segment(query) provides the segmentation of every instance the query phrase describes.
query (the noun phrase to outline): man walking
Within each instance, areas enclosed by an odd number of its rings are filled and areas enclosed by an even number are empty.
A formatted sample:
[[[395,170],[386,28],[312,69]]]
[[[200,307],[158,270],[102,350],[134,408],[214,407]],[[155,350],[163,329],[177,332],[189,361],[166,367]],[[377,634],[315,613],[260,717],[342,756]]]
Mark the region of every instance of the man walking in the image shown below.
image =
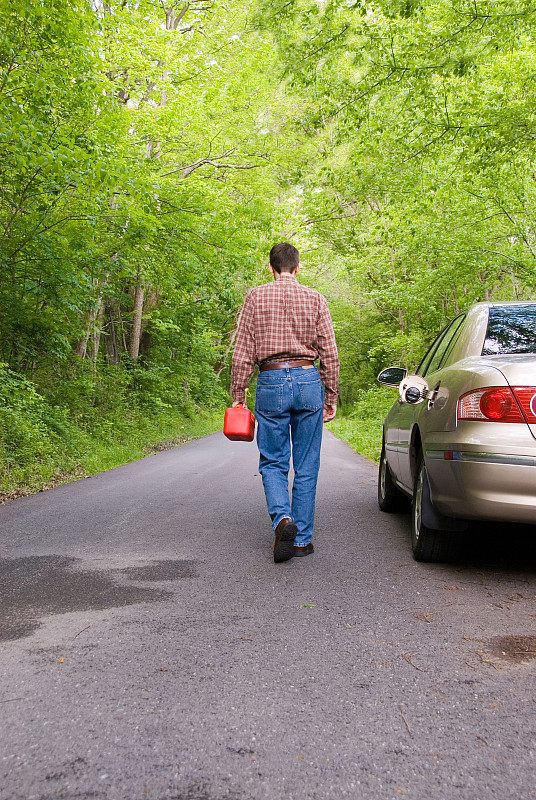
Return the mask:
[[[240,317],[232,362],[231,389],[234,406],[245,402],[245,389],[257,363],[259,367],[255,411],[258,423],[257,442],[260,454],[260,471],[273,528],[275,532],[274,562],[284,562],[295,556],[306,556],[314,552],[312,541],[316,491],[323,423],[335,417],[337,405],[339,362],[332,322],[326,300],[321,294],[298,283],[299,252],[292,244],[286,242],[275,245],[270,252],[270,269],[275,281],[249,290]],[[288,477],[291,453],[294,471],[292,502],[289,496]],[[318,372],[313,363],[319,358]]]

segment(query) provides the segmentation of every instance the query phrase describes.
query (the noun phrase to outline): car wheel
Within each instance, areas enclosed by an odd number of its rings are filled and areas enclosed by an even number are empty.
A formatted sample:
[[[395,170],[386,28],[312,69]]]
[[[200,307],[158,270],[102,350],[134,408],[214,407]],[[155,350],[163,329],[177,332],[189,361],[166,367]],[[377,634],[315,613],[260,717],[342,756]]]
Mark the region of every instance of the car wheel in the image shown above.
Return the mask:
[[[411,533],[413,554],[416,560],[422,562],[446,562],[454,559],[458,554],[460,546],[460,534],[454,531],[431,529],[423,521],[427,507],[432,507],[428,477],[425,462],[421,455],[419,459],[417,474],[412,502],[411,523]]]
[[[408,497],[397,487],[393,481],[387,461],[384,446],[382,446],[378,476],[378,504],[381,511],[391,513],[407,510],[409,505]]]

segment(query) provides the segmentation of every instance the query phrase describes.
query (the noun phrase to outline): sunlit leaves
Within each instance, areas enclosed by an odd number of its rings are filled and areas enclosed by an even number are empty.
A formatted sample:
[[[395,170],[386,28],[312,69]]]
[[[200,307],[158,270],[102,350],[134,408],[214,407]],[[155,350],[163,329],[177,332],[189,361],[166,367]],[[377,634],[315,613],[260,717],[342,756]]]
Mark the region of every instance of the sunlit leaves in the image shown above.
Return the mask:
[[[529,1],[497,2],[384,0],[353,2],[294,0],[287,2],[260,2],[259,14],[278,44],[288,85],[309,103],[302,124],[311,140],[314,157],[294,174],[302,189],[300,207],[307,220],[307,232],[324,256],[348,274],[346,291],[361,310],[356,349],[375,360],[382,354],[408,363],[443,321],[474,300],[529,295],[533,290],[535,216],[534,146],[536,97],[532,77],[536,52],[534,29],[536,9]],[[374,347],[367,332],[373,330]]]

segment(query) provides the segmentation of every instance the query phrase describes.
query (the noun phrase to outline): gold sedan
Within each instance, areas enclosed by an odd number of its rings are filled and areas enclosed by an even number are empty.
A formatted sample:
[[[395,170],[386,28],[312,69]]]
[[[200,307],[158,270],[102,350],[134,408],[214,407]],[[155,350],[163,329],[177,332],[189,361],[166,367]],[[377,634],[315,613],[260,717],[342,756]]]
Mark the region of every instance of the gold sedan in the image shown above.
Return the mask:
[[[487,520],[536,523],[536,303],[478,303],[458,316],[439,334],[414,374],[397,367],[384,369],[378,377],[380,384],[399,387],[399,397],[385,418],[378,484],[378,501],[381,511],[391,512],[401,510],[411,501],[412,549],[418,561],[447,561],[455,555],[469,520]]]

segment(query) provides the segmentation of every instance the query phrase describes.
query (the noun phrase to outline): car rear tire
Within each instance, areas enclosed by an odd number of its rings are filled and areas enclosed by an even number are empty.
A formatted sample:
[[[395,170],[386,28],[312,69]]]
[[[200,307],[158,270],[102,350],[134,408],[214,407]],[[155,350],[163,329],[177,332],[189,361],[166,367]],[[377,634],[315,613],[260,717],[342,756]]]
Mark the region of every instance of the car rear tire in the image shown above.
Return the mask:
[[[415,560],[422,562],[447,562],[456,558],[459,553],[461,537],[459,533],[455,531],[433,529],[426,526],[423,520],[428,503],[428,508],[432,507],[428,477],[425,463],[422,454],[419,459],[411,512],[411,529],[412,549]]]
[[[378,476],[378,504],[381,511],[389,513],[394,513],[402,511],[407,511],[409,506],[409,499],[395,484],[392,478],[385,454],[385,447],[383,444],[380,461]]]

